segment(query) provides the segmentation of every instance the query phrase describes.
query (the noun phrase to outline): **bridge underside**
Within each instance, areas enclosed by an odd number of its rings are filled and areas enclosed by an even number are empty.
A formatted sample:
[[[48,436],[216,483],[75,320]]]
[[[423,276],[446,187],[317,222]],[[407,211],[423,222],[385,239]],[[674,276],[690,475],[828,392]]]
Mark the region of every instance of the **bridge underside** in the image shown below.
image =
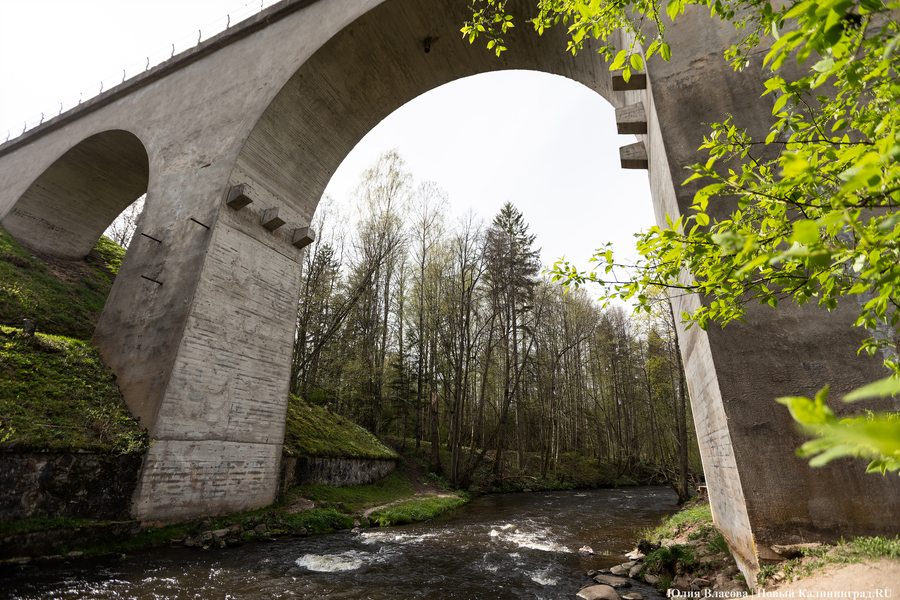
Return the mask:
[[[274,500],[284,426],[303,237],[328,180],[359,139],[392,111],[423,92],[466,75],[511,68],[545,71],[580,81],[618,107],[629,106],[644,113],[648,134],[642,134],[657,220],[686,211],[696,188],[680,185],[685,166],[701,161],[702,124],[736,114],[753,135],[767,130],[771,107],[761,100],[762,73],[735,74],[721,58],[731,33],[699,11],[690,12],[667,32],[674,53],[671,63],[649,61],[647,89],[614,93],[606,66],[589,49],[574,57],[566,54],[562,27],[540,38],[520,25],[501,59],[461,39],[458,30],[467,15],[467,3],[456,0],[286,0],[189,53],[32,132],[28,140],[0,145],[0,214],[3,226],[29,245],[67,256],[84,255],[115,214],[146,189],[148,196],[139,232],[123,263],[94,339],[116,374],[129,405],[155,440],[146,458],[133,509],[139,519],[166,521],[262,506]],[[863,475],[860,464],[844,460],[814,471],[793,453],[802,440],[775,396],[810,394],[830,381],[834,397],[881,375],[879,361],[856,357],[861,335],[850,327],[854,309],[847,304],[831,315],[813,308],[751,309],[747,323],[707,332],[694,328],[679,335],[714,516],[748,573],[770,554],[769,545],[870,533],[900,533],[900,481]],[[492,118],[502,118],[502,99],[473,100],[473,116],[489,131]],[[676,309],[688,310],[697,298],[678,298]],[[513,2],[526,14],[533,2]]]

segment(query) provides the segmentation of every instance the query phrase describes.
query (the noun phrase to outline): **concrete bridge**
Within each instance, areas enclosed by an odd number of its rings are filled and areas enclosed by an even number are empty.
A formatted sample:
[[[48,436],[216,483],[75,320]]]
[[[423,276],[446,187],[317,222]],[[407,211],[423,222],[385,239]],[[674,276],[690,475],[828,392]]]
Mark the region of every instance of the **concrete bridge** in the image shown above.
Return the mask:
[[[67,257],[83,257],[114,218],[137,197],[147,192],[146,208],[94,336],[131,409],[155,440],[146,457],[132,511],[141,520],[173,520],[263,506],[274,500],[283,438],[302,247],[310,241],[309,224],[328,179],[359,139],[388,114],[421,93],[460,77],[504,69],[531,69],[566,76],[591,88],[616,107],[620,130],[640,140],[621,149],[622,167],[647,169],[657,220],[686,211],[696,188],[681,185],[685,166],[704,159],[697,151],[708,123],[733,114],[756,135],[767,130],[772,98],[760,99],[762,74],[757,65],[738,75],[720,57],[734,32],[693,9],[668,31],[673,61],[650,60],[646,77],[615,81],[595,51],[566,55],[562,26],[538,38],[521,20],[502,59],[461,39],[459,28],[468,15],[466,0],[283,0],[260,14],[0,146],[0,223],[26,246]],[[856,357],[861,332],[850,327],[855,307],[846,305],[831,315],[809,307],[749,311],[748,323],[679,333],[714,516],[747,574],[772,555],[770,545],[868,533],[899,532],[900,484],[897,477],[864,476],[861,463],[845,460],[814,471],[793,453],[802,440],[774,397],[812,393],[829,381],[835,397],[881,375],[879,361]],[[473,111],[490,115],[494,106],[473,101]],[[697,304],[697,298],[679,298],[680,310]],[[527,13],[533,2],[516,0],[519,13]],[[597,165],[597,177],[618,165]]]

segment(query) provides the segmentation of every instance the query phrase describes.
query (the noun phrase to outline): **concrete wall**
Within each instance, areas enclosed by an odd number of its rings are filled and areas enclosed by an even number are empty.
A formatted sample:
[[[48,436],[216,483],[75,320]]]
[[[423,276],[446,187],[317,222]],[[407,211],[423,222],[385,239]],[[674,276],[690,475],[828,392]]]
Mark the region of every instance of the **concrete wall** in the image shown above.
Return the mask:
[[[299,457],[283,457],[280,488],[283,492],[294,486],[309,484],[339,487],[372,484],[393,472],[397,465],[397,460],[380,459],[325,458],[301,456]]]
[[[67,170],[50,168],[68,151],[97,133],[124,130],[132,133],[147,153],[147,206],[94,338],[117,375],[129,406],[157,441],[149,450],[134,508],[140,518],[166,520],[260,506],[274,499],[284,424],[294,311],[298,295],[300,251],[292,246],[292,230],[308,225],[326,183],[355,143],[385,116],[418,94],[465,75],[510,68],[541,70],[580,81],[618,107],[643,103],[649,133],[638,136],[646,149],[657,222],[688,212],[697,184],[681,186],[686,166],[706,159],[698,150],[708,123],[733,115],[757,137],[768,129],[771,97],[762,98],[761,55],[740,75],[721,59],[734,34],[694,6],[667,31],[673,61],[649,60],[647,89],[614,93],[607,67],[589,47],[576,57],[565,53],[565,28],[554,28],[539,38],[523,24],[513,30],[502,59],[461,39],[458,29],[467,16],[467,3],[456,0],[284,0],[259,16],[11,142],[0,146],[0,221],[28,203],[52,217],[55,208],[74,201],[67,192]],[[848,460],[814,471],[792,453],[802,440],[794,431],[786,410],[772,402],[778,395],[811,395],[827,380],[836,394],[881,375],[878,361],[856,356],[861,334],[850,327],[852,304],[832,313],[805,309],[750,309],[747,324],[679,332],[714,515],[749,575],[775,541],[799,541],[878,530],[898,533],[899,480],[862,475],[861,465]],[[225,205],[230,188],[244,183],[255,201],[238,211]],[[24,224],[17,235],[50,248],[53,241]],[[272,232],[262,225],[264,214],[275,207],[286,224]],[[690,310],[700,299],[679,296],[675,310]],[[717,200],[712,213],[726,216],[734,204]],[[509,8],[528,14],[534,2],[515,0]],[[53,193],[37,196],[28,192],[38,179]],[[138,167],[123,169],[138,182]],[[66,225],[41,216],[53,228]],[[74,196],[87,213],[91,205]]]

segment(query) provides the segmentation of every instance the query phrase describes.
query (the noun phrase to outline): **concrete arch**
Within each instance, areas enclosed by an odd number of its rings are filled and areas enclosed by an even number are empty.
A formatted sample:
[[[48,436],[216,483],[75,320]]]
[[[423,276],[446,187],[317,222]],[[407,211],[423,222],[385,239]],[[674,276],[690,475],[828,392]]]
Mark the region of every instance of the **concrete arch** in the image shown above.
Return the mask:
[[[513,69],[533,70],[563,76],[585,85],[617,107],[640,97],[640,93],[613,93],[607,66],[597,53],[587,49],[576,57],[564,52],[566,41],[561,27],[540,38],[527,31],[510,30],[512,51],[498,59],[493,53],[460,39],[459,26],[468,17],[465,2],[436,3],[425,0],[386,0],[366,12],[327,41],[286,81],[254,126],[242,148],[229,181],[230,185],[246,184],[279,205],[292,221],[308,224],[329,179],[359,140],[383,119],[409,101],[430,90],[460,78],[483,73]],[[480,112],[473,102],[473,116],[490,119],[490,105],[501,100],[491,98]],[[519,2],[518,9],[526,15],[528,3]]]
[[[67,258],[82,258],[90,251],[103,232],[126,207],[147,191],[149,179],[149,159],[143,144],[134,134],[123,130],[111,130],[95,134],[77,143],[49,166],[24,192],[0,224],[18,240],[27,246]]]

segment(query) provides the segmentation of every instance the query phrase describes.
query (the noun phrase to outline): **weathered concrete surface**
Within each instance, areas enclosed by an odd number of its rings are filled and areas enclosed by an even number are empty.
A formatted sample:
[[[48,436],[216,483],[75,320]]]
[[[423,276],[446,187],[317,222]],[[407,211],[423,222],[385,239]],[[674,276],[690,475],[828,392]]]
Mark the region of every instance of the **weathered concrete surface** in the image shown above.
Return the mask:
[[[66,517],[101,520],[122,520],[130,518],[132,497],[141,468],[142,456],[108,456],[89,453],[26,453],[0,452],[0,522],[37,517]]]
[[[397,461],[388,459],[325,458],[300,456],[301,457],[283,457],[280,488],[283,492],[295,485],[313,484],[340,487],[354,485],[366,485],[376,482],[396,470]]]
[[[328,180],[361,136],[403,103],[441,84],[475,73],[512,68],[540,70],[578,80],[618,107],[643,107],[647,133],[636,135],[644,147],[657,222],[688,211],[696,185],[681,186],[686,166],[705,159],[697,151],[706,130],[702,125],[733,115],[756,136],[768,128],[771,97],[761,99],[763,75],[757,63],[738,75],[721,59],[734,34],[694,6],[667,31],[673,61],[650,60],[645,84],[616,92],[604,63],[588,48],[576,57],[566,54],[563,27],[538,38],[524,26],[514,29],[502,59],[461,39],[458,30],[467,15],[467,3],[459,0],[286,0],[201,46],[0,148],[0,221],[20,225],[19,235],[61,253],[77,253],[92,227],[101,232],[111,218],[112,208],[95,210],[88,195],[67,191],[75,156],[65,154],[100,133],[129,131],[147,153],[146,169],[133,142],[126,161],[101,150],[90,164],[123,177],[122,201],[138,191],[142,169],[146,170],[148,200],[136,240],[127,255],[94,338],[115,371],[129,406],[154,437],[135,497],[135,515],[149,519],[176,519],[267,504],[276,494],[301,251],[291,245],[293,229],[307,227]],[[749,310],[747,325],[679,332],[714,514],[750,579],[767,545],[875,531],[899,533],[900,482],[863,475],[860,465],[849,461],[813,471],[792,453],[800,441],[784,409],[772,401],[777,395],[811,395],[827,380],[836,395],[880,375],[878,361],[856,357],[860,334],[850,327],[852,305],[830,314],[813,309]],[[61,247],[42,233],[66,225],[52,217],[67,205],[78,206],[87,223]],[[239,210],[226,205],[230,188],[244,183],[257,200]],[[265,213],[276,209],[285,225],[271,231],[264,226]],[[47,222],[32,230],[20,213],[26,208]],[[687,310],[700,300],[680,296],[675,310]],[[515,0],[513,11],[531,11],[532,2]],[[722,201],[712,211],[723,216],[732,206]]]

